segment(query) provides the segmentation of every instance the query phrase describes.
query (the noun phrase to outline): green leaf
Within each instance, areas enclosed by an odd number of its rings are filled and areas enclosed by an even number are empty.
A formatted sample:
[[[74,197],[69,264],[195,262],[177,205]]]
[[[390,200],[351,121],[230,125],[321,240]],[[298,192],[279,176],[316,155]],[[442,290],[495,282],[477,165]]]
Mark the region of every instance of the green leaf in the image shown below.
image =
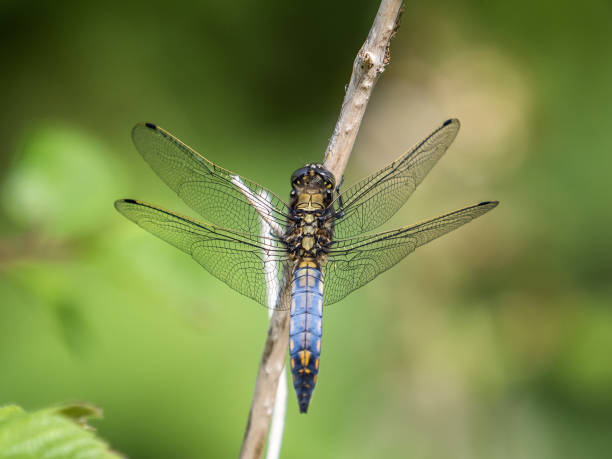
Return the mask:
[[[67,404],[52,407],[29,413],[17,406],[12,405],[0,408],[0,459],[36,459],[40,458],[51,459],[118,459],[123,457],[110,450],[108,445],[102,440],[95,436],[90,426],[85,423],[87,419],[103,417],[100,409],[92,405],[86,404]]]
[[[44,123],[25,132],[12,164],[8,170],[0,194],[2,198],[0,204],[14,223],[35,233],[56,237],[78,236],[97,230],[111,214],[108,205],[117,193],[117,174],[112,155],[103,141],[74,126]]]

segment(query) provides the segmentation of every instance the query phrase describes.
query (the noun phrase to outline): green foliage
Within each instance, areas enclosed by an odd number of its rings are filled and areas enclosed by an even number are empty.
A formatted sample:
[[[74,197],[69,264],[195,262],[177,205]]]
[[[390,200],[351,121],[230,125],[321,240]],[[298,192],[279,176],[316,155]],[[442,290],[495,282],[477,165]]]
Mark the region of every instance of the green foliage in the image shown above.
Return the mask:
[[[111,451],[106,443],[94,434],[91,427],[87,423],[88,419],[102,418],[101,410],[95,406],[84,404],[70,404],[57,406],[28,413],[18,406],[12,405],[0,408],[0,459],[120,459],[120,455]]]
[[[22,228],[35,228],[40,232],[54,236],[73,236],[89,232],[95,229],[99,222],[98,218],[105,213],[104,200],[111,197],[117,186],[116,174],[112,173],[113,165],[110,152],[94,137],[74,128],[59,124],[50,123],[31,127],[27,136],[21,139],[20,153],[13,165],[12,172],[4,185],[4,206],[10,218]]]

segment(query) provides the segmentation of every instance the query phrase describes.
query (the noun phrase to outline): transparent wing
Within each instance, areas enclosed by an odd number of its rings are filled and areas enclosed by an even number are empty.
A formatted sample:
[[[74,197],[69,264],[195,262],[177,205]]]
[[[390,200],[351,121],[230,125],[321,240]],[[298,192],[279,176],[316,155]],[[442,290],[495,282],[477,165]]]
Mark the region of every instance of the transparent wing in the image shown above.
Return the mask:
[[[387,166],[343,192],[333,203],[335,213],[337,217],[334,223],[334,235],[340,239],[357,236],[378,227],[394,215],[407,200],[428,173],[445,152],[457,135],[460,125],[458,120],[451,118],[415,147]]]
[[[467,207],[416,225],[374,235],[336,241],[329,254],[329,260],[324,269],[324,304],[329,305],[341,300],[350,293],[364,285],[380,274],[393,266],[417,248],[441,236],[454,230],[489,211],[498,205],[498,201],[490,201]]]
[[[263,187],[232,172],[215,165],[163,129],[150,123],[142,123],[135,126],[132,132],[132,139],[138,151],[157,174],[169,187],[173,189],[186,204],[212,224],[245,233],[259,234],[261,227],[260,213],[266,215],[268,223],[277,234],[281,234],[287,222],[288,207],[282,200]],[[255,207],[261,212],[256,212]]]
[[[274,237],[245,234],[199,222],[152,205],[134,200],[119,200],[115,202],[116,209],[123,215],[154,235],[189,254],[208,271],[233,289],[267,307],[274,307],[285,268],[291,263],[282,244]]]

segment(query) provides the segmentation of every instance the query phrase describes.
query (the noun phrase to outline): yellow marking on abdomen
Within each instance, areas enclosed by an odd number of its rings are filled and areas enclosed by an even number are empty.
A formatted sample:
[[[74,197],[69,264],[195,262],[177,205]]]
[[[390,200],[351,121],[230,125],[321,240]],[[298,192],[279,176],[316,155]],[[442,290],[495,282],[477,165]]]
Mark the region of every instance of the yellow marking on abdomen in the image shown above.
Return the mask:
[[[299,352],[300,360],[301,365],[305,367],[306,366],[308,366],[309,360],[311,355],[310,351],[304,350],[306,351],[301,351]]]
[[[303,260],[299,263],[298,268],[307,268],[305,267],[315,268],[317,267],[316,263],[310,260]]]

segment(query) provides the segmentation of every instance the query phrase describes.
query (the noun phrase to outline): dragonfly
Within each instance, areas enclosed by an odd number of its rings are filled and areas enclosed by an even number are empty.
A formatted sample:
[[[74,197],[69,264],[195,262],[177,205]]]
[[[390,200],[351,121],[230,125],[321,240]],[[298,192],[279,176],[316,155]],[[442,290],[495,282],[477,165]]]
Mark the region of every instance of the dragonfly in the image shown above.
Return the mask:
[[[115,201],[117,211],[142,228],[188,254],[211,274],[236,291],[269,308],[290,308],[289,360],[300,412],[306,413],[317,381],[321,351],[323,307],[338,302],[399,262],[417,248],[462,226],[496,207],[499,201],[484,201],[420,223],[389,231],[371,233],[399,210],[452,143],[461,127],[458,119],[449,119],[413,148],[383,168],[341,192],[333,174],[321,164],[310,163],[296,170],[291,177],[288,203],[263,186],[213,163],[163,129],[151,123],[137,124],[132,131],[132,139],[139,153],[162,180],[194,211],[205,220],[197,220],[133,198]]]

